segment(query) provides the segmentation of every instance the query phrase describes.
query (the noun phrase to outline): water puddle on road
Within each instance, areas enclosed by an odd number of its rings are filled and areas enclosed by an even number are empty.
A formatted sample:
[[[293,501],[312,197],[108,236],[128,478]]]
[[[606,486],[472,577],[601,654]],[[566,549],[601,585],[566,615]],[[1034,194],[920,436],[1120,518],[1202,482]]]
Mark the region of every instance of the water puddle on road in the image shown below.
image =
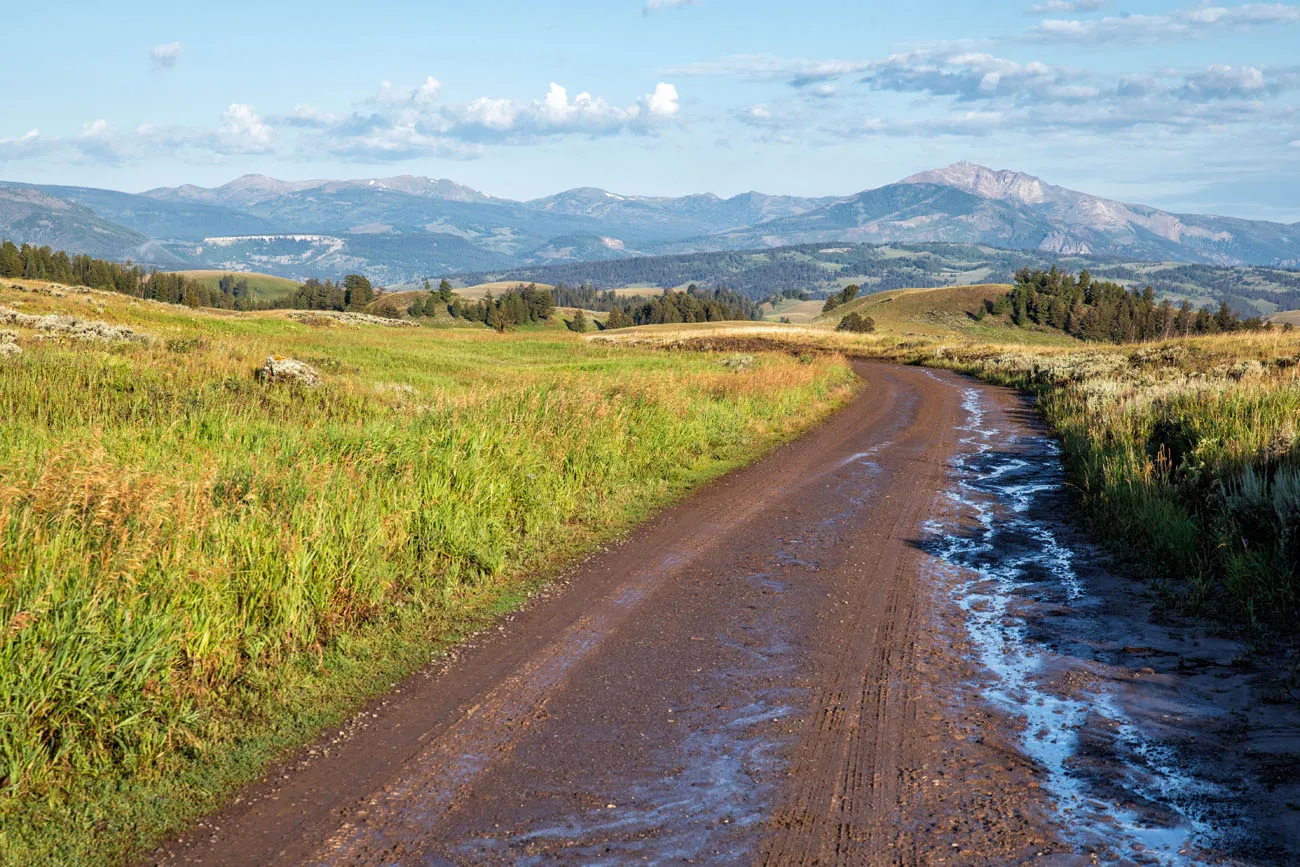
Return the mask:
[[[968,640],[989,678],[982,693],[998,710],[1024,721],[1021,747],[1040,769],[1042,784],[1056,809],[1065,842],[1076,850],[1104,860],[1173,865],[1222,863],[1208,852],[1218,844],[1218,827],[1240,826],[1231,806],[1234,795],[1222,782],[1201,777],[1175,748],[1150,732],[1148,717],[1185,721],[1189,708],[1164,708],[1154,714],[1131,684],[1144,673],[1118,667],[1102,649],[1110,646],[1097,620],[1081,560],[1094,556],[1069,538],[1069,530],[1061,525],[1064,481],[1056,443],[1014,423],[972,387],[962,394],[966,419],[945,515],[927,524],[925,547],[939,562],[938,568],[964,614]]]

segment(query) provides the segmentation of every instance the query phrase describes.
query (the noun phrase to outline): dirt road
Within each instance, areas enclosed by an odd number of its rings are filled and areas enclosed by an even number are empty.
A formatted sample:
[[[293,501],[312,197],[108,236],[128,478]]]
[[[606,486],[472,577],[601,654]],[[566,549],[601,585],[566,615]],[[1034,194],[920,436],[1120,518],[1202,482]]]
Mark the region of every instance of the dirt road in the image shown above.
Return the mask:
[[[1287,857],[1297,814],[1281,796],[1220,785],[1174,760],[1181,739],[1203,738],[1216,706],[1205,665],[1184,678],[1176,637],[1144,635],[1141,682],[1161,691],[1163,723],[1148,719],[1151,695],[1130,688],[1133,668],[1108,656],[1146,616],[1141,601],[1078,566],[1087,549],[1040,513],[1060,518],[1059,468],[1024,404],[1008,393],[919,369],[861,363],[861,397],[822,427],[757,464],[721,480],[576,569],[565,584],[465,650],[450,665],[418,676],[273,774],[225,811],[154,854],[155,862],[194,864],[492,864],[761,863],[774,865],[984,863],[1242,863]],[[1252,843],[1213,846],[1219,825],[1253,820]],[[1092,588],[1100,587],[1117,611],[1103,611]],[[1222,804],[1255,804],[1251,817]],[[1218,643],[1201,656],[1232,653]]]

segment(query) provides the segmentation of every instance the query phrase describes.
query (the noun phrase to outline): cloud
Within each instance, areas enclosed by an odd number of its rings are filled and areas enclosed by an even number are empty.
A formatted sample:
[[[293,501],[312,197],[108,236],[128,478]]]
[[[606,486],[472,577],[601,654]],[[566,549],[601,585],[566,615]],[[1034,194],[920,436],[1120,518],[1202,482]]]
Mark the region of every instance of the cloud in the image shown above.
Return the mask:
[[[249,105],[235,103],[229,106],[222,116],[222,123],[214,138],[217,145],[214,149],[223,154],[248,153],[265,153],[270,151],[274,136],[272,130]]]
[[[790,59],[784,59],[769,55],[741,54],[718,59],[674,66],[664,70],[665,74],[698,77],[732,77],[756,80],[774,80],[785,81],[796,88],[829,81],[865,71],[871,64],[866,61],[825,60],[821,61]]]
[[[41,156],[46,150],[46,143],[38,129],[33,129],[21,136],[0,138],[0,162],[16,161]]]
[[[183,51],[183,45],[179,42],[156,45],[151,49],[151,60],[155,67],[165,70],[171,70],[175,68]]]
[[[1055,13],[1063,13],[1085,11],[1093,11],[1108,5],[1109,0],[1046,0],[1048,1],[1030,6],[1026,13],[1030,15],[1039,15]]]
[[[1262,26],[1300,23],[1300,5],[1249,3],[1235,7],[1203,5],[1176,10],[1168,14],[1151,15],[1137,14],[1108,17],[1092,20],[1048,19],[1030,29],[1024,37],[1027,41],[1069,43],[1137,43],[1197,38],[1225,29],[1247,30]]]
[[[674,84],[660,81],[652,91],[629,105],[619,106],[585,91],[572,96],[566,87],[553,81],[540,99],[529,101],[483,96],[465,102],[441,101],[441,85],[430,77],[418,87],[398,88],[385,81],[374,96],[361,102],[352,112],[340,115],[301,105],[272,122],[303,132],[300,148],[309,153],[324,153],[347,159],[392,161],[430,155],[464,158],[478,155],[485,146],[529,143],[545,139],[568,136],[654,135],[680,115],[680,96]]]
[[[647,107],[651,117],[664,118],[675,117],[680,111],[679,95],[674,85],[661,82],[656,85],[655,91],[647,97]]]
[[[690,5],[696,5],[700,0],[646,0],[645,4],[642,11],[644,15],[648,15],[658,10],[664,9],[681,8]]]
[[[921,93],[937,96],[950,96],[964,102],[993,100],[998,98],[1076,101],[1096,96],[1096,89],[1081,82],[1083,74],[1035,61],[1021,63],[985,53],[921,49],[870,63],[860,81],[877,90]]]

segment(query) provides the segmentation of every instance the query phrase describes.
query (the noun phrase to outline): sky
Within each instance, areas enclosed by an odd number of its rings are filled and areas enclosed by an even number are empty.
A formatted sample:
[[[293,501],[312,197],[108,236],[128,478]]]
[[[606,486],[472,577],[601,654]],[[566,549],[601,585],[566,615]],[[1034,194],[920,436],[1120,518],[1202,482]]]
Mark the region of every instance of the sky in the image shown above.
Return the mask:
[[[1119,0],[994,0],[977,4],[950,0],[517,0],[271,3],[81,2],[46,0],[8,9],[0,86],[0,180],[142,190],[185,183],[214,186],[251,172],[287,179],[373,177],[410,174],[449,178],[493,195],[524,200],[583,185],[638,195],[761,192],[802,195],[846,195],[961,160],[1031,173],[1058,185],[1183,212],[1300,222],[1300,4]]]

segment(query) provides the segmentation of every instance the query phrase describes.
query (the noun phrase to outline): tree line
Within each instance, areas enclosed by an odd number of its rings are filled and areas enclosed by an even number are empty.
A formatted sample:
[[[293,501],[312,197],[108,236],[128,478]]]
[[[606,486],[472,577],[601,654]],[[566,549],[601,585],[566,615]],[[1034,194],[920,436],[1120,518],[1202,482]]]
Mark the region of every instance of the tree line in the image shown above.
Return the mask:
[[[977,315],[1007,315],[1017,326],[1036,324],[1063,331],[1085,341],[1120,343],[1166,339],[1171,337],[1265,330],[1270,326],[1259,317],[1243,318],[1224,300],[1216,310],[1209,307],[1195,309],[1186,300],[1176,307],[1167,299],[1157,301],[1153,287],[1131,290],[1118,283],[1094,280],[1086,268],[1076,276],[1053,266],[1050,270],[1019,269],[1016,273],[1014,286],[1008,293],[986,304]]]
[[[211,307],[221,309],[237,309],[240,298],[219,288],[214,289],[183,275],[145,269],[128,261],[124,264],[93,258],[87,255],[70,255],[63,250],[55,251],[47,246],[37,247],[27,244],[19,246],[5,239],[0,245],[0,277],[37,280],[116,292],[138,298],[186,305],[192,307]]]
[[[455,318],[482,323],[500,332],[507,331],[511,326],[542,322],[550,319],[555,306],[551,293],[532,284],[511,289],[499,297],[494,297],[490,292],[479,302],[465,301],[454,295],[447,311]]]

